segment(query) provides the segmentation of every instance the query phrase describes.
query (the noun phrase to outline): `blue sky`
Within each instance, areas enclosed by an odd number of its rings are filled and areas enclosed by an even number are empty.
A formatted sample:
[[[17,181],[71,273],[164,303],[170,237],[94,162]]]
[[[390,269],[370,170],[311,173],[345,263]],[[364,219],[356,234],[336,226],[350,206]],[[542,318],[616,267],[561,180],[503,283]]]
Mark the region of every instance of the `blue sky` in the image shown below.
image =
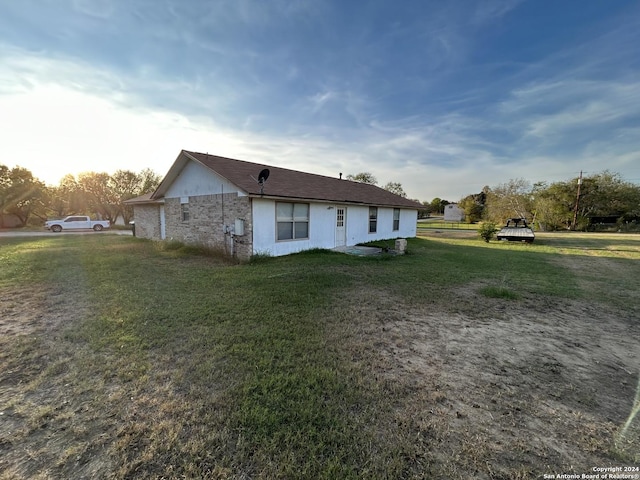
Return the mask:
[[[428,200],[438,197],[453,201],[515,178],[553,182],[608,169],[640,184],[640,5],[637,1],[567,0],[384,0],[0,0],[0,164],[24,166],[49,184],[56,184],[65,173],[152,168],[163,176],[182,148],[333,176],[369,171],[380,183],[400,182],[411,199]]]

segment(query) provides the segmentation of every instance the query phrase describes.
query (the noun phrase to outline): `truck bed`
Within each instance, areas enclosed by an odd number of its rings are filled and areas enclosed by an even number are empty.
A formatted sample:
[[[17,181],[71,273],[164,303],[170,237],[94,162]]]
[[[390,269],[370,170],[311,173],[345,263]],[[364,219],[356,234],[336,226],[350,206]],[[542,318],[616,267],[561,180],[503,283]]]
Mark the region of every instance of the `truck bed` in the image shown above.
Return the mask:
[[[534,241],[535,237],[534,233],[531,228],[517,227],[503,227],[497,234],[497,240],[516,241],[520,241],[530,243]]]

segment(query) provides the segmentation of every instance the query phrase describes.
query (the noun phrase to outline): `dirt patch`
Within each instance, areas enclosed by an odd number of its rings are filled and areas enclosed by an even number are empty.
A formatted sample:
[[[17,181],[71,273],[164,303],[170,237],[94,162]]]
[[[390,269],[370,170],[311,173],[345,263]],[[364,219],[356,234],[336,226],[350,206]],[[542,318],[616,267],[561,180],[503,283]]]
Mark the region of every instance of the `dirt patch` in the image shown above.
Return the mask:
[[[0,478],[53,478],[51,471],[58,471],[68,478],[96,478],[112,467],[108,456],[102,455],[110,416],[108,411],[93,408],[96,398],[102,395],[102,380],[98,377],[87,377],[86,382],[78,383],[79,376],[74,358],[79,352],[80,344],[68,349],[70,345],[65,339],[67,328],[77,323],[89,311],[83,295],[75,296],[54,287],[35,285],[29,289],[2,289],[2,316],[0,320],[0,443]]]
[[[469,286],[449,297],[466,299],[453,311],[443,308],[406,307],[383,292],[367,292],[367,298],[377,301],[358,305],[349,317],[367,319],[351,332],[351,341],[367,346],[372,353],[368,361],[373,375],[389,382],[398,396],[397,420],[410,426],[427,457],[426,462],[435,478],[541,478],[544,473],[590,473],[593,466],[622,465],[639,460],[637,439],[627,439],[629,443],[621,449],[615,447],[616,435],[631,413],[639,377],[640,351],[640,324],[618,312],[605,311],[597,304],[566,302],[553,303],[544,298],[530,298],[517,301],[486,298],[476,293],[479,288]]]
[[[37,285],[32,289],[19,288],[12,289],[6,288],[0,290],[0,295],[2,299],[2,316],[0,316],[0,338],[4,341],[17,336],[54,328],[61,319],[61,315],[53,309],[58,301],[57,293],[53,291],[40,289]]]

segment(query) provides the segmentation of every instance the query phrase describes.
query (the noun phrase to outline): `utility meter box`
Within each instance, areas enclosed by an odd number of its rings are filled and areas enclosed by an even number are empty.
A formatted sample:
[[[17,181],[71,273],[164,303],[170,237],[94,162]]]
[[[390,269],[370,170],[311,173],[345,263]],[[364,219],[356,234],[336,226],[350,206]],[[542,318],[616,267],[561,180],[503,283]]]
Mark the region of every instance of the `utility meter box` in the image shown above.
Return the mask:
[[[245,220],[240,218],[236,218],[235,220],[234,231],[234,235],[238,236],[242,236],[245,235]]]

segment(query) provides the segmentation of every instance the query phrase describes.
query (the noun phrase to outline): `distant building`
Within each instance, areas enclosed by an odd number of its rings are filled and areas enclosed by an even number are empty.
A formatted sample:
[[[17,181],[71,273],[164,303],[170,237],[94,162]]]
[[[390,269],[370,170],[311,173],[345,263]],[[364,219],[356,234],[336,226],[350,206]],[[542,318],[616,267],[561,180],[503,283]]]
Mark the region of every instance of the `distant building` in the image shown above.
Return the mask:
[[[465,216],[464,211],[460,208],[459,208],[457,204],[449,204],[445,206],[444,213],[444,220],[449,221],[460,222],[464,220]]]

